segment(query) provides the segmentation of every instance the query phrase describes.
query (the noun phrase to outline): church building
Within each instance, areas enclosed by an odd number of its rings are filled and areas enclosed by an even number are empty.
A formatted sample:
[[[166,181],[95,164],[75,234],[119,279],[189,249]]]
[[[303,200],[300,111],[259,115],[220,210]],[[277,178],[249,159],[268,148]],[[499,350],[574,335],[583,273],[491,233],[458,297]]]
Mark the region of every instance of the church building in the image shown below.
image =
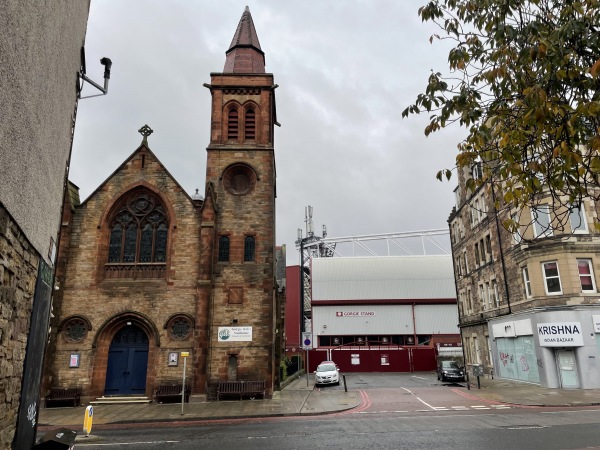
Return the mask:
[[[274,75],[265,72],[265,60],[250,13],[246,7],[233,37],[222,73],[211,73],[211,82],[205,85],[211,92],[212,108],[204,195],[189,196],[151,150],[151,129],[146,125],[141,128],[142,144],[82,203],[73,184],[66,195],[58,257],[51,336],[46,358],[42,397],[50,387],[81,387],[83,403],[104,396],[137,395],[151,398],[159,385],[181,380],[185,360],[192,396],[213,398],[217,381],[234,380],[265,381],[267,398],[278,385],[281,340],[280,293],[275,282],[275,182],[274,127],[276,123]]]

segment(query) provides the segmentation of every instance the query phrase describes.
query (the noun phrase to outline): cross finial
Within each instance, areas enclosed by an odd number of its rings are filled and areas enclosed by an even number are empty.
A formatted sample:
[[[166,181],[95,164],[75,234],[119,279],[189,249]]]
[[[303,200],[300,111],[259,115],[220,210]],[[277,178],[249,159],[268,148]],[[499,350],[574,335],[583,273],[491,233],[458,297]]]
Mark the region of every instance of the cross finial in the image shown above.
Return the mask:
[[[147,139],[153,132],[153,130],[146,124],[137,131],[143,136],[143,139],[142,144],[143,144],[147,145],[148,143]]]

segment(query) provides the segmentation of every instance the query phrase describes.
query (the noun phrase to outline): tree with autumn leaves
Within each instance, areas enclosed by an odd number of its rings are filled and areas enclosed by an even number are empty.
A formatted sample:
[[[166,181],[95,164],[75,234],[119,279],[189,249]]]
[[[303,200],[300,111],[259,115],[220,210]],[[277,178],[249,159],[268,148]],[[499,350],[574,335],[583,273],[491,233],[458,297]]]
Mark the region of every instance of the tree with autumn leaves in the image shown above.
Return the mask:
[[[430,41],[451,39],[453,47],[448,54],[449,73],[432,72],[424,92],[403,112],[403,116],[428,112],[430,119],[425,129],[426,136],[455,123],[466,128],[466,137],[458,146],[456,168],[469,168],[481,162],[483,177],[467,179],[467,187],[472,190],[483,184],[494,188],[497,198],[496,207],[524,208],[533,207],[543,198],[551,197],[554,209],[581,202],[582,198],[600,199],[600,0],[432,0],[417,11],[423,21],[433,22],[439,26],[441,33],[431,36]],[[438,171],[438,178],[452,178],[452,169]],[[515,228],[508,219],[505,226]]]

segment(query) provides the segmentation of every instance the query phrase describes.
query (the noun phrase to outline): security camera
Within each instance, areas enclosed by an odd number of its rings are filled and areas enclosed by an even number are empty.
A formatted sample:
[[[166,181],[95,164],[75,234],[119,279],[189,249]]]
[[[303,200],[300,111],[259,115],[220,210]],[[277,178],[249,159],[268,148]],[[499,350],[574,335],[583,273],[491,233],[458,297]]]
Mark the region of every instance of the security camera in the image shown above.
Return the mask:
[[[101,94],[91,95],[83,97],[81,96],[81,92],[83,85],[78,85],[78,95],[80,99],[94,97],[102,95],[106,95],[108,91],[108,86],[109,82],[112,63],[111,59],[107,57],[103,57],[99,62],[105,67],[104,74],[104,84],[105,85],[101,86],[89,78],[86,74],[85,56],[85,52],[82,47],[81,54],[82,63],[81,66],[80,73],[78,73],[78,77],[82,80],[90,84],[101,92]]]
[[[104,66],[105,66],[104,78],[106,79],[110,78],[110,72],[112,64],[112,60],[106,57],[103,57],[100,61],[100,63]]]

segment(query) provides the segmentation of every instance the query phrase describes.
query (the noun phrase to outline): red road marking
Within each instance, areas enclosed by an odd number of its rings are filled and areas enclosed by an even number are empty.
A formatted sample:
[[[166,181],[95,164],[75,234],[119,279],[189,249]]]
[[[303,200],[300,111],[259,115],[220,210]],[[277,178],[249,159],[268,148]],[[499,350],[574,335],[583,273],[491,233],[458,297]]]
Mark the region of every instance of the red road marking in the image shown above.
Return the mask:
[[[330,415],[337,416],[342,415],[353,414],[364,411],[370,408],[372,404],[372,402],[367,392],[362,390],[359,391],[361,398],[361,404],[354,408],[344,411],[337,413],[330,414]]]

